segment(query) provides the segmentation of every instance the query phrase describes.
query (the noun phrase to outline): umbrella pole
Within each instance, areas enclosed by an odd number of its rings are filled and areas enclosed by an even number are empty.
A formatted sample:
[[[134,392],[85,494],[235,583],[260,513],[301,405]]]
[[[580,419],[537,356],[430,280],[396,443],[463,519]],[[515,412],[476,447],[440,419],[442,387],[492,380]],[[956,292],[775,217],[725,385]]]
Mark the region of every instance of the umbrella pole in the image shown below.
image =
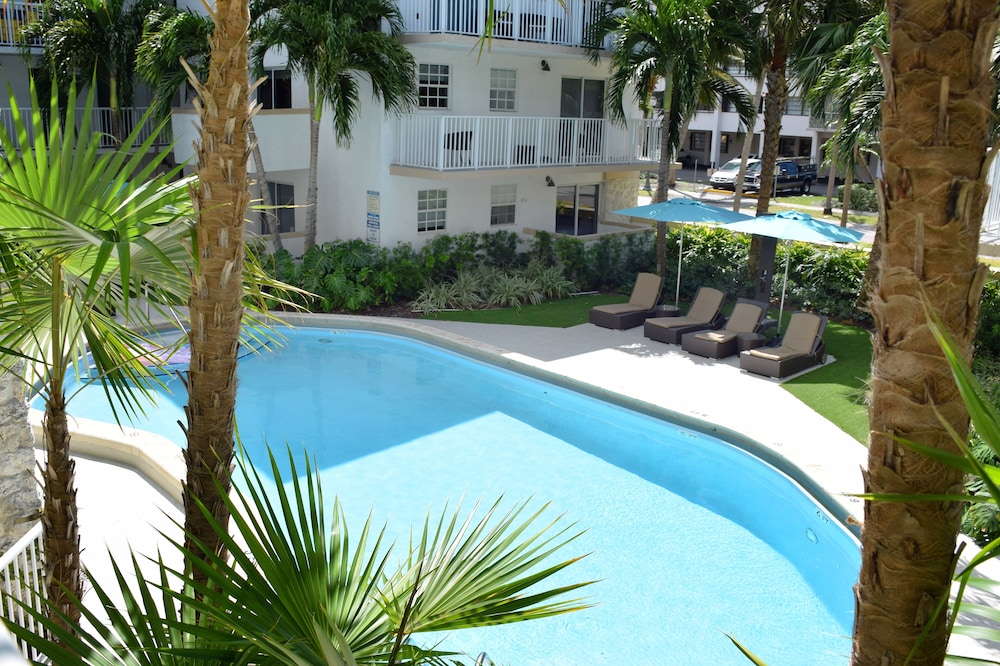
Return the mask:
[[[678,264],[675,297],[675,307],[679,307],[679,293],[681,281],[681,271],[683,250],[684,234],[684,225],[682,222],[681,226],[680,241],[678,259]]]
[[[791,242],[789,239],[786,244],[786,258],[782,294],[779,307],[778,327],[778,331],[780,334],[781,322],[786,290],[789,271],[790,250]]]

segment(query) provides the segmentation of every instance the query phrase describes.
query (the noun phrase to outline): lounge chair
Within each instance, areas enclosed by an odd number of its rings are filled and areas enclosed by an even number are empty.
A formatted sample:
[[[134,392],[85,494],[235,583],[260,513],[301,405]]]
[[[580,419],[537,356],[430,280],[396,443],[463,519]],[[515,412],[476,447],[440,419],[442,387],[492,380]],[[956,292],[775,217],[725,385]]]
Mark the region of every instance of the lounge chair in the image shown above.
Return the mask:
[[[719,310],[725,295],[717,289],[700,286],[686,315],[678,317],[658,317],[646,320],[644,324],[644,333],[645,337],[662,342],[679,345],[684,334],[711,329],[718,329],[723,325],[725,318]]]
[[[816,365],[824,363],[826,359],[825,346],[822,337],[828,317],[804,312],[796,312],[791,315],[788,327],[778,346],[753,349],[740,353],[740,369],[759,374],[779,378],[784,378]]]
[[[616,329],[628,329],[639,325],[649,317],[654,316],[662,285],[664,279],[657,275],[649,273],[639,273],[629,301],[625,303],[596,306],[590,310],[589,317],[590,323],[607,328]]]
[[[767,303],[740,298],[734,308],[723,329],[688,333],[682,337],[682,349],[690,353],[710,358],[722,358],[733,355],[739,351],[764,344],[764,336],[762,332],[768,306]]]

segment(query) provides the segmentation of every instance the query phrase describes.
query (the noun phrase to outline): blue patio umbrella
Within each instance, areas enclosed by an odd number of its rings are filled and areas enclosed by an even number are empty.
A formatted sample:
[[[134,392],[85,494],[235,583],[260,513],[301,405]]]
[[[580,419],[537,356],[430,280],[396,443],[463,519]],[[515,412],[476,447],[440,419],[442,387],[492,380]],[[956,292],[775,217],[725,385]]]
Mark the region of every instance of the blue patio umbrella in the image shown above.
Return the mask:
[[[863,236],[861,232],[816,219],[809,215],[795,211],[783,211],[776,214],[762,216],[728,224],[724,227],[729,230],[787,240],[790,246],[791,241],[797,241],[813,243],[855,243],[861,240]],[[783,311],[789,266],[790,252],[786,252],[785,276],[779,310],[779,326]]]
[[[681,223],[681,230],[675,298],[675,306],[679,305],[679,294],[681,279],[681,267],[683,255],[684,224],[706,223],[725,224],[755,219],[748,215],[707,204],[693,199],[680,198],[627,209],[613,211],[618,214],[664,222]]]

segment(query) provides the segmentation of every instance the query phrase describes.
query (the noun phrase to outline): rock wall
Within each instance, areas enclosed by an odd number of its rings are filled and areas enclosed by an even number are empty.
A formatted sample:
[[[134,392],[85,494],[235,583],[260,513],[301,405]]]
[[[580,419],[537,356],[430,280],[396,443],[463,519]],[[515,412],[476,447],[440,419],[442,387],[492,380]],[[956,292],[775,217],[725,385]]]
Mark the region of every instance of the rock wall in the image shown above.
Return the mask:
[[[0,553],[4,552],[18,540],[29,529],[41,506],[39,485],[35,475],[36,464],[33,447],[34,439],[27,419],[28,405],[24,397],[23,383],[17,377],[7,374],[0,374],[0,540]]]

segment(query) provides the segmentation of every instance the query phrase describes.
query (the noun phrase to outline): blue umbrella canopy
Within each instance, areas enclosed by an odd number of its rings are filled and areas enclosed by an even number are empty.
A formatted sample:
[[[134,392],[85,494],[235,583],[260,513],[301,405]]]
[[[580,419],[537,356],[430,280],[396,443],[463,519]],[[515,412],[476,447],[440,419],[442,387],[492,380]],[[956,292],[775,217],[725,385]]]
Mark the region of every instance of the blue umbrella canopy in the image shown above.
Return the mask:
[[[748,215],[732,211],[691,199],[679,198],[637,207],[614,211],[614,213],[658,221],[686,223],[709,223],[726,224],[743,220],[755,219]]]
[[[864,233],[816,219],[809,215],[795,211],[783,211],[775,214],[751,218],[727,224],[725,228],[729,230],[772,237],[785,240],[819,243],[855,243],[862,239]]]
[[[775,214],[757,217],[725,225],[726,230],[760,235],[791,241],[818,243],[856,243],[862,239],[864,233],[819,220],[807,214],[795,211],[783,211]],[[789,269],[790,251],[786,256],[785,271],[778,317],[779,327],[782,316]]]
[[[675,307],[679,302],[679,298],[681,267],[683,252],[684,224],[706,223],[727,224],[745,220],[753,220],[751,216],[741,213],[732,211],[691,199],[679,198],[662,202],[654,203],[642,206],[614,211],[613,213],[663,222],[673,222],[682,224],[681,231],[676,290],[675,295]]]

